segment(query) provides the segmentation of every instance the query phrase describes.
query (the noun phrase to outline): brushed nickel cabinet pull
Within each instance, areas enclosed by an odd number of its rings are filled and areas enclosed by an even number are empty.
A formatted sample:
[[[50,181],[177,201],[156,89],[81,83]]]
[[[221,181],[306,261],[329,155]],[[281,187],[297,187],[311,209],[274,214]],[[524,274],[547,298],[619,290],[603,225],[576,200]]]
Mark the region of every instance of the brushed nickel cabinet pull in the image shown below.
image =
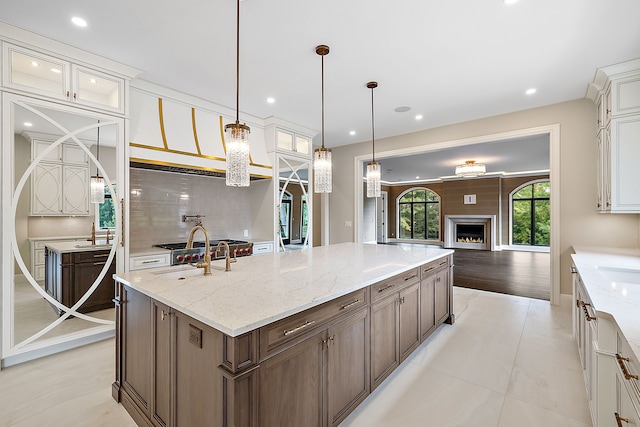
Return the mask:
[[[73,95],[73,99],[76,100],[77,99],[77,95],[75,92]]]
[[[624,376],[626,380],[630,380],[633,379],[637,380],[639,379],[638,375],[632,374],[629,373],[624,362],[628,362],[629,358],[624,357],[616,352],[616,358]]]
[[[436,268],[436,266],[432,266],[428,268],[424,270],[422,271],[424,272],[428,272]]]
[[[583,302],[582,301],[582,306],[585,316],[586,321],[589,321],[596,320],[596,317],[591,317],[588,311],[587,306],[590,306],[591,304]]]
[[[441,281],[441,277],[439,276],[437,277],[436,278],[436,283],[439,283]]]
[[[378,293],[381,293],[389,289],[394,287],[395,285],[396,284],[393,284],[389,285],[385,287],[378,290]]]
[[[95,266],[99,265],[103,265],[106,264],[106,261],[102,261],[104,262],[94,262],[93,265]]]
[[[290,330],[286,330],[283,332],[285,337],[286,336],[287,336],[298,331],[307,327],[315,323],[315,320],[311,321],[306,321],[305,323]]]
[[[348,304],[344,305],[340,308],[340,310],[344,310],[357,304],[361,301],[360,299],[356,299],[356,300]]]
[[[404,278],[404,281],[407,281],[413,278],[417,277],[417,274],[414,274],[414,275]]]
[[[161,320],[165,320],[165,317],[169,315],[169,313],[164,311],[165,310],[161,310]]]
[[[69,98],[70,96],[70,92],[68,91],[66,91],[66,97]]]
[[[110,255],[108,254],[94,254],[93,257],[96,258],[102,258],[107,257]]]
[[[615,412],[614,414],[616,419],[617,425],[619,427],[623,427],[622,422],[630,423],[628,418],[624,418],[619,415],[619,413]]]
[[[152,260],[142,261],[141,264],[147,264],[160,262],[160,260],[158,259],[154,259],[156,260]]]
[[[438,265],[440,266],[444,265],[448,262],[446,260],[442,262]]]
[[[405,297],[401,297],[399,300],[399,304],[404,304],[405,302]]]

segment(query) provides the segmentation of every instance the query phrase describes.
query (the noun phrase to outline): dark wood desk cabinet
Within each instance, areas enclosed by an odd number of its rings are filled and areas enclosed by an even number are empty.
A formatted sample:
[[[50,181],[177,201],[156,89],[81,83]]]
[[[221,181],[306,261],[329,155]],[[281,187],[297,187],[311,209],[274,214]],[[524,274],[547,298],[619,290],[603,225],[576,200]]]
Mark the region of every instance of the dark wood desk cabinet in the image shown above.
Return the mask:
[[[110,251],[104,250],[69,252],[58,252],[46,246],[45,251],[45,289],[47,293],[59,302],[69,307],[73,306],[82,297],[95,281],[104,267]],[[93,293],[82,305],[77,311],[85,313],[114,307],[114,281],[112,277],[116,270],[115,262],[113,262],[97,289]],[[62,312],[57,308],[53,307],[60,316]]]

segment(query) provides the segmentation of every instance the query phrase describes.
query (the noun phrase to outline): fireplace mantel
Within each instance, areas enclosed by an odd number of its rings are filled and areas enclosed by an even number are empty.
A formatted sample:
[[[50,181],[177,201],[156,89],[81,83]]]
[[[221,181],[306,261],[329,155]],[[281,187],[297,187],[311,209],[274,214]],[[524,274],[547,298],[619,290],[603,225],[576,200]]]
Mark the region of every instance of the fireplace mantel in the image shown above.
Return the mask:
[[[446,215],[444,222],[444,248],[451,248],[484,249],[494,251],[496,250],[496,215]],[[482,244],[457,242],[455,236],[455,224],[485,224],[485,242]]]

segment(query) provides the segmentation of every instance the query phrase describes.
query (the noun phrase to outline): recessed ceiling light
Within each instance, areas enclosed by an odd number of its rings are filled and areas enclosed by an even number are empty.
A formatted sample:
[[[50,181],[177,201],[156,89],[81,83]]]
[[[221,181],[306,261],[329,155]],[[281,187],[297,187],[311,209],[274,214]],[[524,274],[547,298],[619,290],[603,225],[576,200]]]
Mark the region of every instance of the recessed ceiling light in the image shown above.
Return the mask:
[[[271,104],[275,103],[275,99],[272,97],[268,97],[266,101]]]
[[[415,116],[416,121],[417,120],[421,120],[423,117],[423,115],[419,114]]]
[[[412,109],[408,106],[400,106],[396,108],[395,107],[394,111],[399,113],[406,112]]]
[[[22,124],[26,127],[31,127],[34,125],[30,122],[25,122]]]
[[[526,89],[526,93],[527,95],[531,95],[535,93],[536,93],[537,90],[535,88],[531,88],[527,90]]]
[[[356,134],[356,131],[353,130],[348,133],[353,136],[354,135]]]
[[[39,65],[40,64],[36,61],[31,61],[30,64],[35,67],[38,67]]]
[[[86,27],[87,25],[87,21],[82,18],[75,16],[71,18],[71,21],[77,26],[82,27]]]
[[[418,176],[416,176],[416,179],[420,179],[420,177]]]
[[[51,68],[51,71],[58,74],[62,72],[60,69],[56,68]]]
[[[97,80],[92,78],[90,79],[90,83],[94,84],[97,83]]]
[[[518,2],[520,0],[504,0],[504,3],[508,5],[510,4],[514,4]]]

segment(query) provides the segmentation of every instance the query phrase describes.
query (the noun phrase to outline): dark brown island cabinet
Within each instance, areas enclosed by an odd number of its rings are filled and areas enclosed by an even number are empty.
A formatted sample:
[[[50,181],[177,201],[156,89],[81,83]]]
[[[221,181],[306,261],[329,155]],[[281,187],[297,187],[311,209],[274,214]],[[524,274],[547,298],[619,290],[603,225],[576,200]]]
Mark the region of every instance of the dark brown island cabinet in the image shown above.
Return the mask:
[[[104,266],[111,250],[82,250],[75,252],[61,252],[46,246],[45,251],[45,291],[56,300],[68,307],[72,307],[87,291],[98,277]],[[85,302],[78,308],[78,312],[85,313],[114,307],[114,283],[113,276],[116,271],[116,265],[113,261],[108,270],[97,288]],[[63,314],[57,307],[51,306],[59,315]]]
[[[117,339],[116,344],[116,380],[113,385],[113,397],[122,404],[139,426],[279,427],[336,426],[351,412],[442,323],[453,323],[452,302],[452,254],[418,267],[238,336],[231,337],[141,293],[116,280]]]

